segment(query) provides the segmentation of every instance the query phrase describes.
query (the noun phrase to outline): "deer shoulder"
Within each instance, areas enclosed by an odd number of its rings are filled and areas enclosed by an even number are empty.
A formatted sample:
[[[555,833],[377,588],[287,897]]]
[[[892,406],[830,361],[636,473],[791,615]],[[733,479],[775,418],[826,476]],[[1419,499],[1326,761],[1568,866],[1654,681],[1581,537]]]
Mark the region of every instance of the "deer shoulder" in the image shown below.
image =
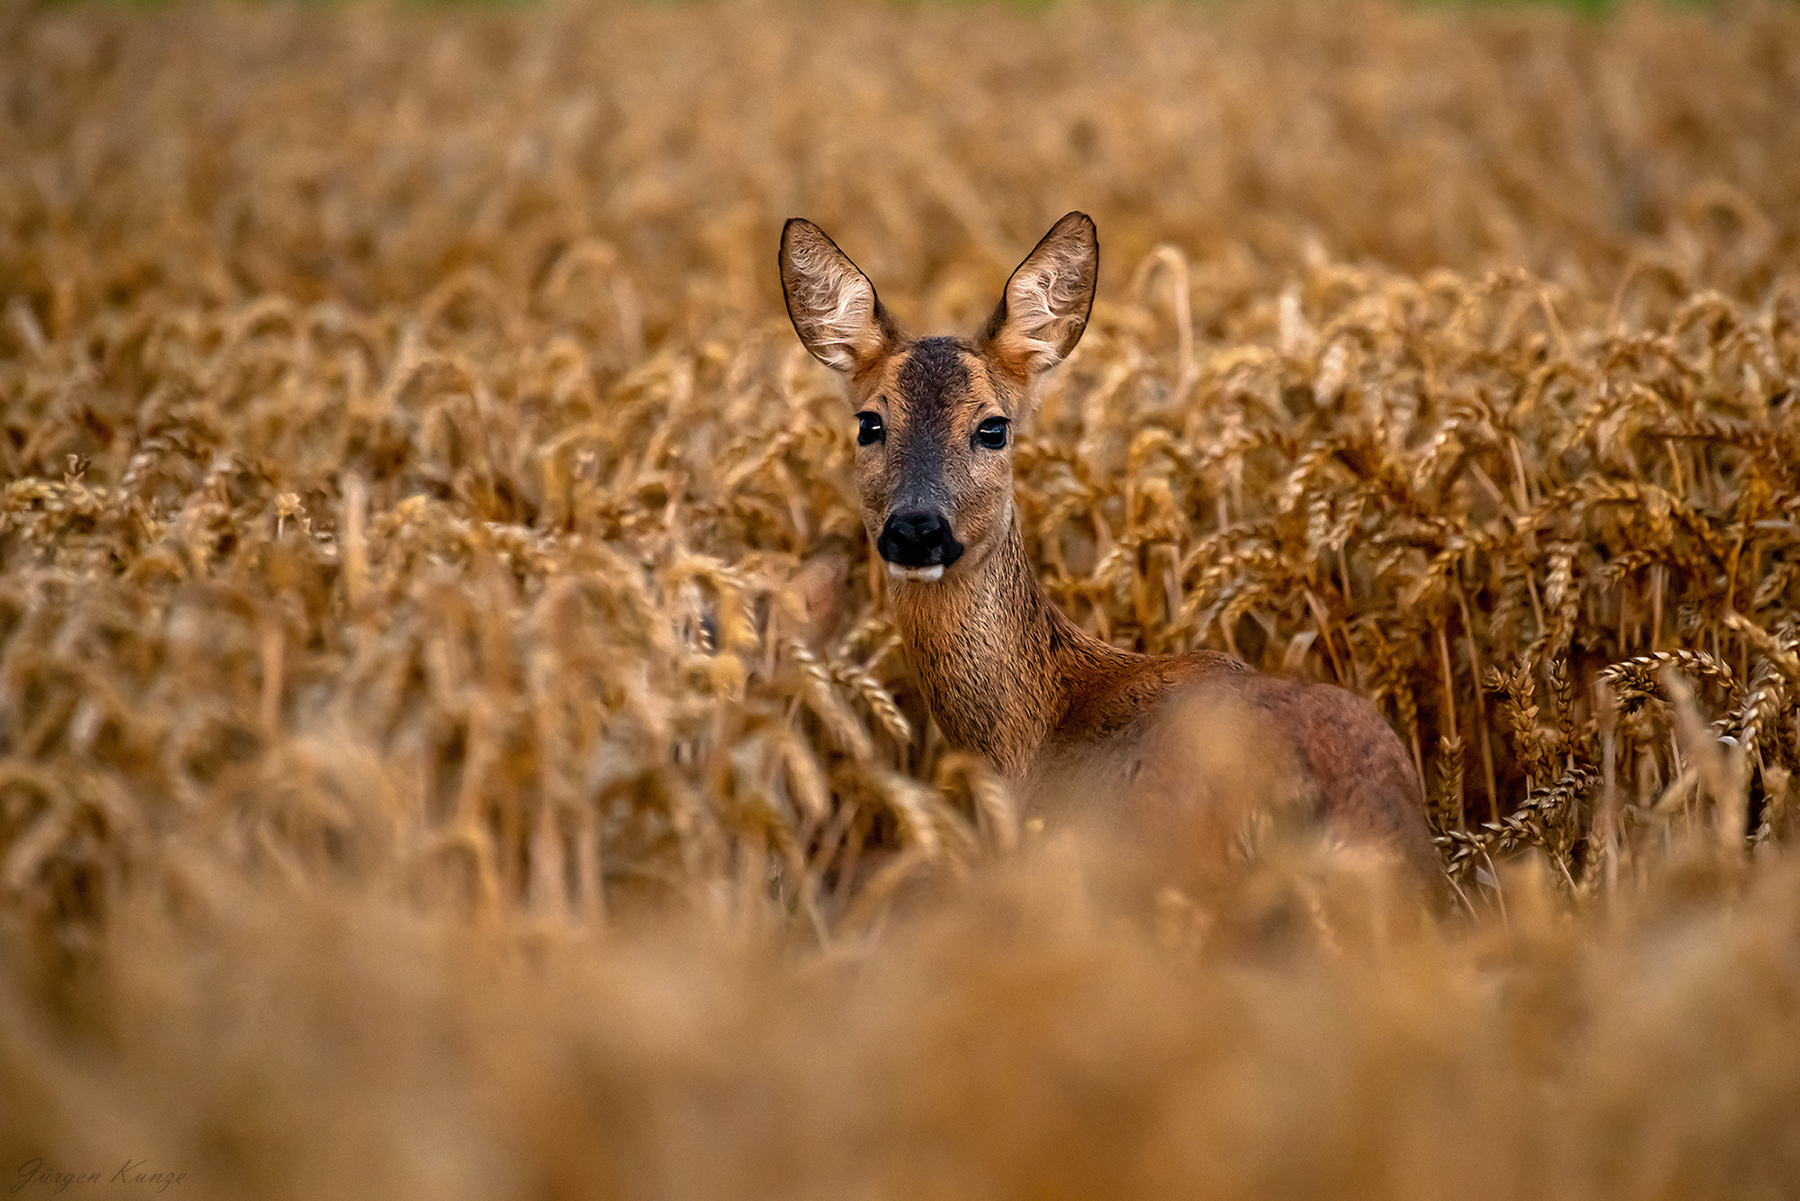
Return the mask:
[[[1078,211],[1061,218],[1012,274],[991,317],[972,338],[914,337],[898,328],[867,278],[822,230],[801,218],[786,223],[778,259],[788,311],[802,344],[842,377],[856,433],[855,475],[866,530],[887,571],[892,612],[921,691],[949,744],[987,756],[1041,811],[1075,810],[1204,858],[1219,856],[1252,805],[1273,798],[1340,838],[1396,855],[1427,876],[1438,871],[1424,820],[1422,788],[1400,741],[1371,703],[1340,688],[1265,675],[1218,651],[1151,657],[1119,649],[1078,629],[1044,594],[1027,557],[1012,488],[1014,430],[1032,415],[1036,382],[1074,349],[1086,326],[1098,275],[1098,242],[1093,221]]]

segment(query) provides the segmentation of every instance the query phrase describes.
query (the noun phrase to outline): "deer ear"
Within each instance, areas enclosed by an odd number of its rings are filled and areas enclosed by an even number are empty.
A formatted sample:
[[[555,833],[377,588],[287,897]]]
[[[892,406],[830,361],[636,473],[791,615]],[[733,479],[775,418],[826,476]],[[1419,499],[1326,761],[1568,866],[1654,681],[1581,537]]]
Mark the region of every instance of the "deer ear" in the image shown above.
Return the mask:
[[[879,300],[871,282],[822,230],[805,219],[791,218],[784,227],[779,256],[780,271],[789,316],[802,343],[821,363],[845,374],[854,374],[872,363],[897,336],[898,331]]]
[[[978,345],[1012,375],[1028,382],[1058,363],[1072,351],[1085,330],[1096,288],[1099,253],[1095,223],[1083,212],[1070,212],[1058,221],[1009,278],[1002,299],[976,341]]]

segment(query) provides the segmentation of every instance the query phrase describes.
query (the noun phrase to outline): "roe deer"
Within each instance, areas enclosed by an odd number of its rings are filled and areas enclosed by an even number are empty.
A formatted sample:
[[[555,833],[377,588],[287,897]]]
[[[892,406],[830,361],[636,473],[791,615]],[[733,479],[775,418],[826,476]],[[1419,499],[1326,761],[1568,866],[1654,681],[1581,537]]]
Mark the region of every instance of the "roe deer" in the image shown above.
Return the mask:
[[[1014,501],[1012,470],[1013,425],[1032,414],[1037,379],[1071,352],[1085,330],[1098,276],[1098,241],[1091,218],[1073,211],[1060,219],[1009,278],[997,308],[974,339],[906,336],[887,313],[869,280],[819,227],[795,217],[783,228],[779,264],[789,315],[804,347],[843,377],[858,428],[855,467],[865,525],[889,575],[892,612],[925,700],[950,746],[987,755],[1037,811],[1075,804],[1162,852],[1218,860],[1229,853],[1251,809],[1275,795],[1335,837],[1400,856],[1424,879],[1443,879],[1424,821],[1422,791],[1410,758],[1372,703],[1338,687],[1263,675],[1220,651],[1151,657],[1117,648],[1079,629],[1044,595],[1029,564]]]

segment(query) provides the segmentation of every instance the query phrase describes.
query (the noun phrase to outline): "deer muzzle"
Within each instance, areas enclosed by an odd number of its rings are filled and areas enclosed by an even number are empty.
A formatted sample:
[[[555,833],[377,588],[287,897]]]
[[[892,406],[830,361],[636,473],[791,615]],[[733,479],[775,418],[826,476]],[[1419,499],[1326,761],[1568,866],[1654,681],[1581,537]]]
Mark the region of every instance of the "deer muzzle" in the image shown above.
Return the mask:
[[[934,581],[963,554],[965,548],[953,535],[949,521],[939,512],[912,512],[890,515],[876,544],[878,552],[887,563],[890,574],[897,578],[921,581]]]

